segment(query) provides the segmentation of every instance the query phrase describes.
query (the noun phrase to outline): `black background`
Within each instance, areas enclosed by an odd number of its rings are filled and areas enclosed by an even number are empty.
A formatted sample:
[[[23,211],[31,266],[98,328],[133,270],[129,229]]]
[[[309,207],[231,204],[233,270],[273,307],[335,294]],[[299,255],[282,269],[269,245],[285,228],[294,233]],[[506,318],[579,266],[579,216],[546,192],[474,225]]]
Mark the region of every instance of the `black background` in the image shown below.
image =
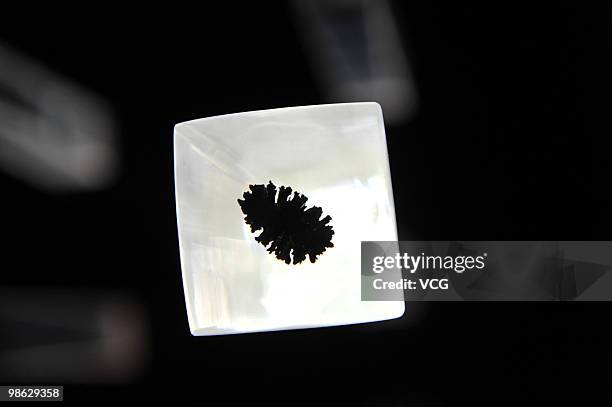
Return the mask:
[[[197,6],[177,3],[121,5],[43,2],[5,6],[0,13],[0,39],[108,99],[119,119],[122,171],[117,183],[109,189],[89,194],[48,195],[2,174],[2,283],[8,286],[67,287],[82,289],[119,289],[135,294],[144,302],[150,319],[151,358],[142,376],[129,384],[66,385],[65,399],[110,401],[119,397],[153,399],[195,399],[202,405],[267,400],[289,405],[303,402],[369,405],[452,405],[459,402],[541,404],[568,401],[589,404],[611,400],[612,371],[609,323],[612,310],[609,303],[431,303],[416,322],[407,323],[410,317],[382,323],[321,329],[203,338],[192,337],[188,330],[180,273],[172,169],[172,131],[174,123],[217,114],[325,102],[299,39],[289,2],[199,2]],[[421,98],[415,118],[400,126],[386,127],[400,238],[442,240],[611,240],[609,158],[612,32],[610,5],[581,3],[472,5],[396,1],[392,3]]]

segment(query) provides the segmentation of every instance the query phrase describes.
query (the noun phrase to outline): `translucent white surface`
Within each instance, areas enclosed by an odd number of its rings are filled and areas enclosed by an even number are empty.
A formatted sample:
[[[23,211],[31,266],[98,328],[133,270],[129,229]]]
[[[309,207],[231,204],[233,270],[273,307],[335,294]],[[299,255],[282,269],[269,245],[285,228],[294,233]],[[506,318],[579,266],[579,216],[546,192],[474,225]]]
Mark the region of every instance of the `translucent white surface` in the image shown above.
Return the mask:
[[[189,324],[193,335],[211,335],[338,325],[392,319],[404,313],[404,302],[366,302],[360,300],[360,241],[365,240],[397,240],[395,218],[382,113],[377,103],[350,103],[285,108],[232,114],[180,123],[175,128],[175,176],[178,223],[182,271]],[[332,217],[334,247],[329,249],[313,264],[307,260],[299,265],[287,265],[270,254],[254,239],[237,202],[250,184],[265,184],[270,180],[277,186],[290,186],[308,197],[307,206],[319,206]]]

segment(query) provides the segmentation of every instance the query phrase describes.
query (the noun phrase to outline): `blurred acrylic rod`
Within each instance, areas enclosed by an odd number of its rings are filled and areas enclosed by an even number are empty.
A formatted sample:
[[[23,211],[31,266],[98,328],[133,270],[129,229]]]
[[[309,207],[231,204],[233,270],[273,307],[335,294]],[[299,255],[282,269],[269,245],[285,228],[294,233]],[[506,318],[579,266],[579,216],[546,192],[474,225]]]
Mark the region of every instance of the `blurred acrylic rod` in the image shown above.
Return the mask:
[[[294,0],[298,26],[304,43],[321,87],[329,100],[333,102],[368,101],[375,101],[381,104],[385,113],[385,121],[391,125],[410,119],[417,106],[418,98],[408,60],[404,51],[396,21],[388,1],[384,0]]]
[[[148,318],[141,302],[131,295],[112,291],[89,292],[82,290],[41,287],[12,287],[2,286],[0,290],[0,381],[15,382],[110,383],[125,383],[137,379],[145,369],[149,353],[148,332]]]
[[[103,188],[112,182],[117,170],[118,159],[115,142],[115,125],[113,117],[104,101],[70,81],[52,72],[37,62],[17,53],[0,42],[0,168],[18,178],[40,189],[61,192],[78,192]]]

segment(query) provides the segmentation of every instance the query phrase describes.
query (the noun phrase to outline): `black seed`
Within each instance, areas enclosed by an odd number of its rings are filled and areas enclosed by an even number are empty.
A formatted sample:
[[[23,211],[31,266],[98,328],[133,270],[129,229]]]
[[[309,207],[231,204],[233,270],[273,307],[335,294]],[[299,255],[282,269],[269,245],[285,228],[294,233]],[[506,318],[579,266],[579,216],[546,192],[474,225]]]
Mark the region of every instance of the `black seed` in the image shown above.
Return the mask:
[[[316,206],[306,209],[305,204],[308,198],[295,191],[291,197],[292,188],[281,186],[278,191],[278,199],[276,199],[277,188],[270,180],[268,185],[249,185],[250,192],[248,191],[243,194],[243,199],[237,200],[245,216],[245,222],[249,225],[252,233],[262,229],[264,230],[254,239],[266,247],[269,253],[274,253],[278,259],[290,265],[293,255],[293,264],[299,264],[308,257],[313,264],[318,258],[326,249],[334,246],[331,240],[334,233],[332,226],[327,224],[332,220],[329,215],[321,219],[322,209]]]

